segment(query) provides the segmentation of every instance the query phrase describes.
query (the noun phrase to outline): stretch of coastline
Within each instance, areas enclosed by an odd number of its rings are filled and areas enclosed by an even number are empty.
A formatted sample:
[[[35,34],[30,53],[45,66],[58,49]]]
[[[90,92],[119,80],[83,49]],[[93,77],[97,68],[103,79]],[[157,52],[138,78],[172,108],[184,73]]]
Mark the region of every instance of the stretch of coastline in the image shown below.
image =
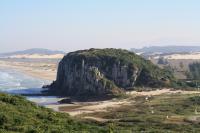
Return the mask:
[[[111,108],[119,108],[120,106],[129,105],[133,102],[130,98],[123,99],[114,99],[102,101],[86,102],[80,102],[74,101],[73,104],[60,104],[58,101],[62,100],[64,97],[63,98],[54,96],[29,96],[31,97],[27,97],[27,99],[38,104],[54,110],[54,111],[65,112],[71,115],[72,116],[79,116],[83,114],[99,112],[106,112]],[[55,80],[57,71],[57,67],[59,60],[47,60],[41,59],[43,60],[37,59],[38,60],[22,59],[18,60],[10,59],[0,59],[0,68],[12,69],[23,73],[30,76],[40,79],[51,81]],[[130,95],[130,97],[141,96],[147,97],[152,96],[154,96],[166,94],[193,94],[200,93],[199,91],[171,91],[171,90],[167,88],[163,88],[162,90],[157,90],[146,92],[138,92],[134,91],[130,92],[127,92],[127,95]],[[91,119],[98,121],[108,121],[105,119],[103,119],[95,117],[88,117],[84,116],[84,118]]]
[[[9,59],[0,59],[0,67],[2,68],[6,68],[13,69],[17,71],[21,72],[33,77],[41,79],[46,80],[52,81],[56,79],[57,67],[57,63],[58,61],[41,60],[37,60],[31,61],[31,59],[26,60],[24,59],[19,60]]]
[[[62,100],[56,96],[42,96],[41,91],[44,89],[40,88],[44,85],[49,84],[56,78],[57,66],[58,60],[40,59],[0,59],[0,74],[5,74],[0,76],[2,76],[2,80],[1,84],[0,91],[4,93],[17,94],[25,94],[27,99],[38,104],[39,105],[45,106],[51,104],[58,104],[58,100]]]

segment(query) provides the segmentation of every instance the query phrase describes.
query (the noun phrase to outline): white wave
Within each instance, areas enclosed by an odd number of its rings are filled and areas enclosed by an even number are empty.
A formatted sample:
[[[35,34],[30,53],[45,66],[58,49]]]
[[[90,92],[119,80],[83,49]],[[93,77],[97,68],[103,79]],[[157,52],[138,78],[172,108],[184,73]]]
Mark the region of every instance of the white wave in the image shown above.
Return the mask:
[[[2,92],[12,94],[40,94],[43,89],[41,87],[45,84],[49,84],[49,81],[38,79],[31,77],[16,71],[3,69],[0,69],[0,92]],[[57,104],[58,104],[59,98],[58,98],[54,96],[33,96],[29,97],[28,95],[27,99],[38,104],[39,105]]]
[[[43,85],[49,83],[48,81],[43,80],[34,78],[18,72],[17,71],[2,69],[0,69],[0,91],[8,93],[15,93],[19,94],[21,93],[25,94],[32,93],[40,93],[42,89],[41,88]]]

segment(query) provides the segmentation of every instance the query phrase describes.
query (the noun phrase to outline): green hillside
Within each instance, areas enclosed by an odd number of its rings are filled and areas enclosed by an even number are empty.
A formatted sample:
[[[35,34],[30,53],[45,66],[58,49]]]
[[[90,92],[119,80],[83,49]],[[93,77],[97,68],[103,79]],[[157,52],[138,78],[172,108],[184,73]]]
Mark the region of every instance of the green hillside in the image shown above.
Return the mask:
[[[135,87],[149,87],[153,88],[164,87],[171,87],[175,85],[175,78],[171,72],[160,68],[149,61],[129,51],[120,49],[111,49],[96,49],[82,50],[69,53],[60,61],[58,69],[57,77],[56,81],[52,83],[50,87],[53,94],[72,96],[78,96],[76,97],[85,96],[89,97],[92,96],[104,96],[108,94],[121,94],[125,90],[135,89]]]
[[[106,128],[98,127],[91,123],[86,124],[73,119],[69,117],[69,115],[65,113],[58,113],[46,108],[38,106],[33,103],[28,101],[24,98],[20,96],[13,96],[6,94],[0,94],[0,133],[53,133],[84,132],[106,132]]]

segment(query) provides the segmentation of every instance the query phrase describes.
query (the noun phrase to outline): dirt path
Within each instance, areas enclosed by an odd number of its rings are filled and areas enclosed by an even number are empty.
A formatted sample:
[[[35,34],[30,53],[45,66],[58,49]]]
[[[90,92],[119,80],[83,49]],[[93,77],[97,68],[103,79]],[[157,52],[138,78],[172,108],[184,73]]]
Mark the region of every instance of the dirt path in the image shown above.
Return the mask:
[[[96,117],[88,116],[82,117],[85,119],[94,120],[95,121],[102,122],[115,121],[117,119],[107,119]]]

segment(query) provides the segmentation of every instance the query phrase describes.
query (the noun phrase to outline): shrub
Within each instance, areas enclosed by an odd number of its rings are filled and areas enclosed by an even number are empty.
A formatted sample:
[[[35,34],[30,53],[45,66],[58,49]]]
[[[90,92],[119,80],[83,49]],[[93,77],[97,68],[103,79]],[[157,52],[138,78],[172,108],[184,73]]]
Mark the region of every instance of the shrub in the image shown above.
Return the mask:
[[[9,121],[8,120],[8,119],[6,115],[2,113],[0,113],[0,126],[2,126]]]

